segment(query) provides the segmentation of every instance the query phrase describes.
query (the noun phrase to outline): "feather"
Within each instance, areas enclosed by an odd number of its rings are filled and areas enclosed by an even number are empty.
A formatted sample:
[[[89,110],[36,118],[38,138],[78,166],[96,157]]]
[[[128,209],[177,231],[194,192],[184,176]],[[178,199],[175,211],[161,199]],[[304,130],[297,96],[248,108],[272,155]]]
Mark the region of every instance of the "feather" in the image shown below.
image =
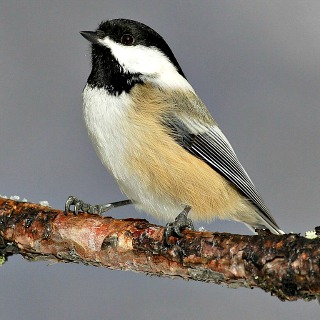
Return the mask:
[[[195,119],[179,117],[171,114],[170,117],[166,117],[165,126],[171,130],[171,134],[176,141],[185,149],[198,158],[202,160],[215,170],[225,177],[229,181],[258,209],[260,216],[267,226],[277,233],[282,233],[269,211],[262,198],[257,191],[250,178],[241,164],[229,142],[216,124],[207,125],[203,123],[198,123]],[[193,133],[198,130],[198,133]]]

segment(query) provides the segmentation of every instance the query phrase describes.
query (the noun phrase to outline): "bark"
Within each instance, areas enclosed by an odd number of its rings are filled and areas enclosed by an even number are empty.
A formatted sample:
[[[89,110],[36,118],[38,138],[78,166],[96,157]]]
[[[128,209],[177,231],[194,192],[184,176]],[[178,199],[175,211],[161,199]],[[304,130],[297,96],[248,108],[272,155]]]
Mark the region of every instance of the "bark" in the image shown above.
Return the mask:
[[[66,214],[62,211],[31,203],[26,203],[0,198],[0,255],[5,259],[12,254],[19,254],[31,261],[46,260],[61,262],[83,263],[87,265],[140,272],[151,275],[200,281],[226,285],[233,288],[242,287],[252,288],[259,287],[282,300],[313,299],[320,294],[320,239],[307,239],[297,234],[289,234],[278,236],[265,231],[252,236],[221,233],[184,231],[184,238],[170,237],[171,247],[163,246],[163,227],[151,224],[147,220],[133,219],[120,220],[83,213],[76,216],[70,212]]]

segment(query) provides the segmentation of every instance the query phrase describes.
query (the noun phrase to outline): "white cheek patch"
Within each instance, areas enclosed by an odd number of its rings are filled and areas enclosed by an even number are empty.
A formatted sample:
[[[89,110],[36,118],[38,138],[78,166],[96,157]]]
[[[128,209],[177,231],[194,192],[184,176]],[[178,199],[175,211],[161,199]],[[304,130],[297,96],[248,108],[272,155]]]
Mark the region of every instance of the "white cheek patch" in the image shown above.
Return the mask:
[[[111,49],[112,53],[123,67],[127,71],[131,73],[135,73],[139,72],[143,74],[152,74],[167,70],[173,71],[174,67],[166,57],[157,49],[153,47],[146,47],[141,45],[133,46],[126,46],[116,42],[107,37],[103,39],[99,40],[101,44]]]
[[[166,86],[187,89],[193,91],[193,89],[186,79],[178,73],[175,67],[163,53],[155,47],[147,47],[142,45],[130,46],[126,46],[116,42],[107,37],[99,40],[100,44],[109,48],[114,56],[123,68],[125,72],[132,73],[139,73],[146,77],[146,79],[157,83],[162,86]]]

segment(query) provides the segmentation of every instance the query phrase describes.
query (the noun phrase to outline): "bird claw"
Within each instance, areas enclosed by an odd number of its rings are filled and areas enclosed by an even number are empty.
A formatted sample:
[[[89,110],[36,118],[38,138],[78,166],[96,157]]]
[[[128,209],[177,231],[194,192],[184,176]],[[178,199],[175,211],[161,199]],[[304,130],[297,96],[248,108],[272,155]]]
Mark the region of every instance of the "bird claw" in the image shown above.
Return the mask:
[[[191,208],[190,207],[186,207],[175,219],[175,221],[170,223],[167,223],[164,230],[164,242],[166,246],[170,246],[169,243],[169,237],[172,236],[176,236],[180,238],[184,236],[182,232],[185,229],[194,230],[194,226],[192,220],[187,218],[187,215]]]
[[[101,215],[103,211],[102,210],[102,206],[100,205],[93,205],[86,203],[74,196],[69,196],[65,204],[65,213],[69,212],[67,211],[73,211],[70,209],[72,205],[73,206],[74,206],[73,212],[76,216],[80,212],[85,212],[91,214],[96,214]]]

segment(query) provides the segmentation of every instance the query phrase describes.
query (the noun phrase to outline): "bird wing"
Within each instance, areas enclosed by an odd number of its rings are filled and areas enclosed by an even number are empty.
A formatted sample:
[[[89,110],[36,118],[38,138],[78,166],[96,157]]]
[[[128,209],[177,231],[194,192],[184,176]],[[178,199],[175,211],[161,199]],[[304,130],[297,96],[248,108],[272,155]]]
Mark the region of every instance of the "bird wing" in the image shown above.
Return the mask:
[[[166,128],[169,128],[174,139],[185,149],[198,158],[205,162],[214,169],[220,173],[243,193],[259,210],[260,215],[262,219],[268,227],[277,233],[281,233],[279,228],[269,211],[262,198],[257,191],[254,185],[238,159],[232,147],[227,139],[215,123],[213,118],[210,124],[202,121],[200,116],[197,121],[194,117],[184,116],[180,114],[171,114],[165,121]]]

